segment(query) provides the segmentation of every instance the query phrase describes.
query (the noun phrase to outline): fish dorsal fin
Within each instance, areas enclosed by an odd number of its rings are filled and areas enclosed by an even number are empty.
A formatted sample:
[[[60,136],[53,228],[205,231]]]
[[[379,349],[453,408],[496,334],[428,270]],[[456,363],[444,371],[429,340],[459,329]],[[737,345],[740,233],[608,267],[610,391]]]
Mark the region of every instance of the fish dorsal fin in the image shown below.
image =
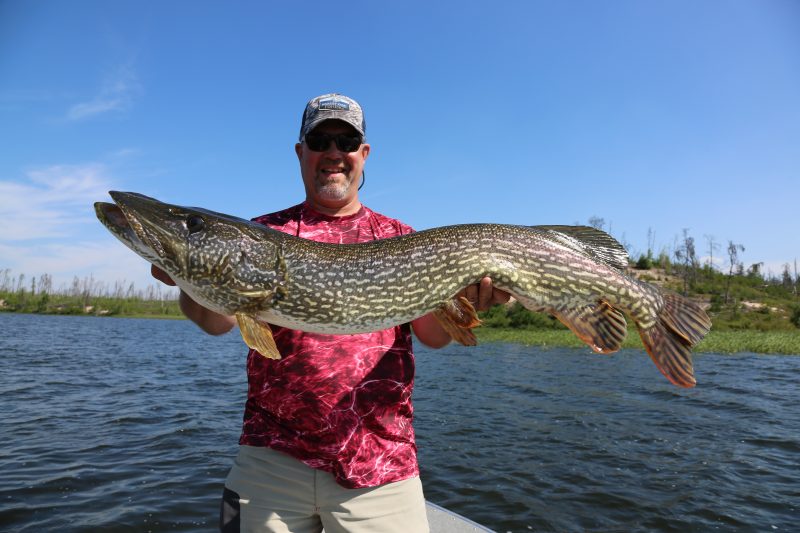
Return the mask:
[[[624,271],[628,266],[628,253],[620,243],[608,234],[592,227],[585,226],[547,225],[545,226],[532,226],[532,228],[543,232],[560,244],[574,251],[607,265],[620,271]]]

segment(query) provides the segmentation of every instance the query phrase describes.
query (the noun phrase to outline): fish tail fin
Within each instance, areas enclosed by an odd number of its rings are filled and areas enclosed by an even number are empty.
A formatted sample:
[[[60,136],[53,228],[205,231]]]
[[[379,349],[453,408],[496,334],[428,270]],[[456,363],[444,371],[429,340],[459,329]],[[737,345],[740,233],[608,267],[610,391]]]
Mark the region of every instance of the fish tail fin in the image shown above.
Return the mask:
[[[473,346],[477,345],[477,339],[471,328],[479,326],[481,322],[474,307],[465,297],[461,296],[460,297],[449,300],[434,311],[434,316],[445,331],[456,341],[465,346]]]
[[[663,294],[665,304],[660,312],[654,325],[647,328],[639,328],[639,332],[646,350],[657,367],[671,383],[683,387],[692,387],[697,383],[694,375],[691,350],[710,330],[711,322],[705,311],[692,301],[673,293]]]

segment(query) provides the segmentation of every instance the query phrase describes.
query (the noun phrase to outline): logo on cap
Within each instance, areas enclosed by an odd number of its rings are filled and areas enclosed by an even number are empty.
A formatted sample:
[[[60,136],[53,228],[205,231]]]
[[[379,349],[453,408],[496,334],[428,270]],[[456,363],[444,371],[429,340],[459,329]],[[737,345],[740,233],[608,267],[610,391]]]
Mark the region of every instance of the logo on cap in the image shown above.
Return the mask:
[[[349,111],[350,107],[349,103],[343,100],[334,97],[332,98],[321,99],[319,102],[319,110],[342,110]]]

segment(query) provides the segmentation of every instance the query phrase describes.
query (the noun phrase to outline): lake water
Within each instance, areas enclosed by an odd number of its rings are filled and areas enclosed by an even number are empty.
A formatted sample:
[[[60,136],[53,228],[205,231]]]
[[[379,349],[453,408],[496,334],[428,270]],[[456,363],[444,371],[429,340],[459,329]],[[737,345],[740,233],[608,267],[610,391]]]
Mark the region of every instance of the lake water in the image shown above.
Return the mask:
[[[488,344],[474,348],[452,346],[436,351],[419,348],[415,400],[419,453],[426,498],[499,531],[796,531],[800,526],[800,357],[784,356],[699,354],[694,358],[699,386],[688,391],[671,386],[641,351],[627,350],[611,356],[593,355],[588,350],[532,348],[506,344]],[[0,531],[214,531],[222,484],[236,451],[246,387],[245,350],[236,333],[217,338],[206,336],[188,321],[169,321],[0,314]]]

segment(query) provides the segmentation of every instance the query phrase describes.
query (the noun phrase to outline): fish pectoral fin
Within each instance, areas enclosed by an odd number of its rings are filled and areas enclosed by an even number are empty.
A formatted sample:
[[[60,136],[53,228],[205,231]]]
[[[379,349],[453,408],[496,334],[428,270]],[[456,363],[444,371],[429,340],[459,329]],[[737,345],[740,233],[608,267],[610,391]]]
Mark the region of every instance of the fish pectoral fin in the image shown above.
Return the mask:
[[[232,287],[235,292],[239,295],[250,299],[259,300],[262,304],[266,303],[269,305],[275,302],[275,301],[285,299],[287,295],[287,290],[282,286],[276,286],[278,287],[267,289],[249,289]]]
[[[258,320],[252,315],[244,313],[236,313],[237,320],[244,342],[251,348],[255,350],[263,356],[272,359],[281,359],[281,356],[273,338],[271,329],[268,323]]]
[[[274,292],[271,290],[258,289],[254,290],[236,290],[241,295],[249,298],[260,299],[265,299],[273,297]]]
[[[465,297],[461,296],[460,297],[451,299],[443,304],[433,312],[434,316],[445,331],[456,341],[465,346],[473,346],[477,345],[477,340],[471,328],[479,326],[481,322],[474,307]]]
[[[577,336],[597,353],[613,353],[620,349],[627,334],[627,324],[623,313],[604,301],[600,301],[596,304],[575,308],[552,311],[553,315],[573,332]]]

